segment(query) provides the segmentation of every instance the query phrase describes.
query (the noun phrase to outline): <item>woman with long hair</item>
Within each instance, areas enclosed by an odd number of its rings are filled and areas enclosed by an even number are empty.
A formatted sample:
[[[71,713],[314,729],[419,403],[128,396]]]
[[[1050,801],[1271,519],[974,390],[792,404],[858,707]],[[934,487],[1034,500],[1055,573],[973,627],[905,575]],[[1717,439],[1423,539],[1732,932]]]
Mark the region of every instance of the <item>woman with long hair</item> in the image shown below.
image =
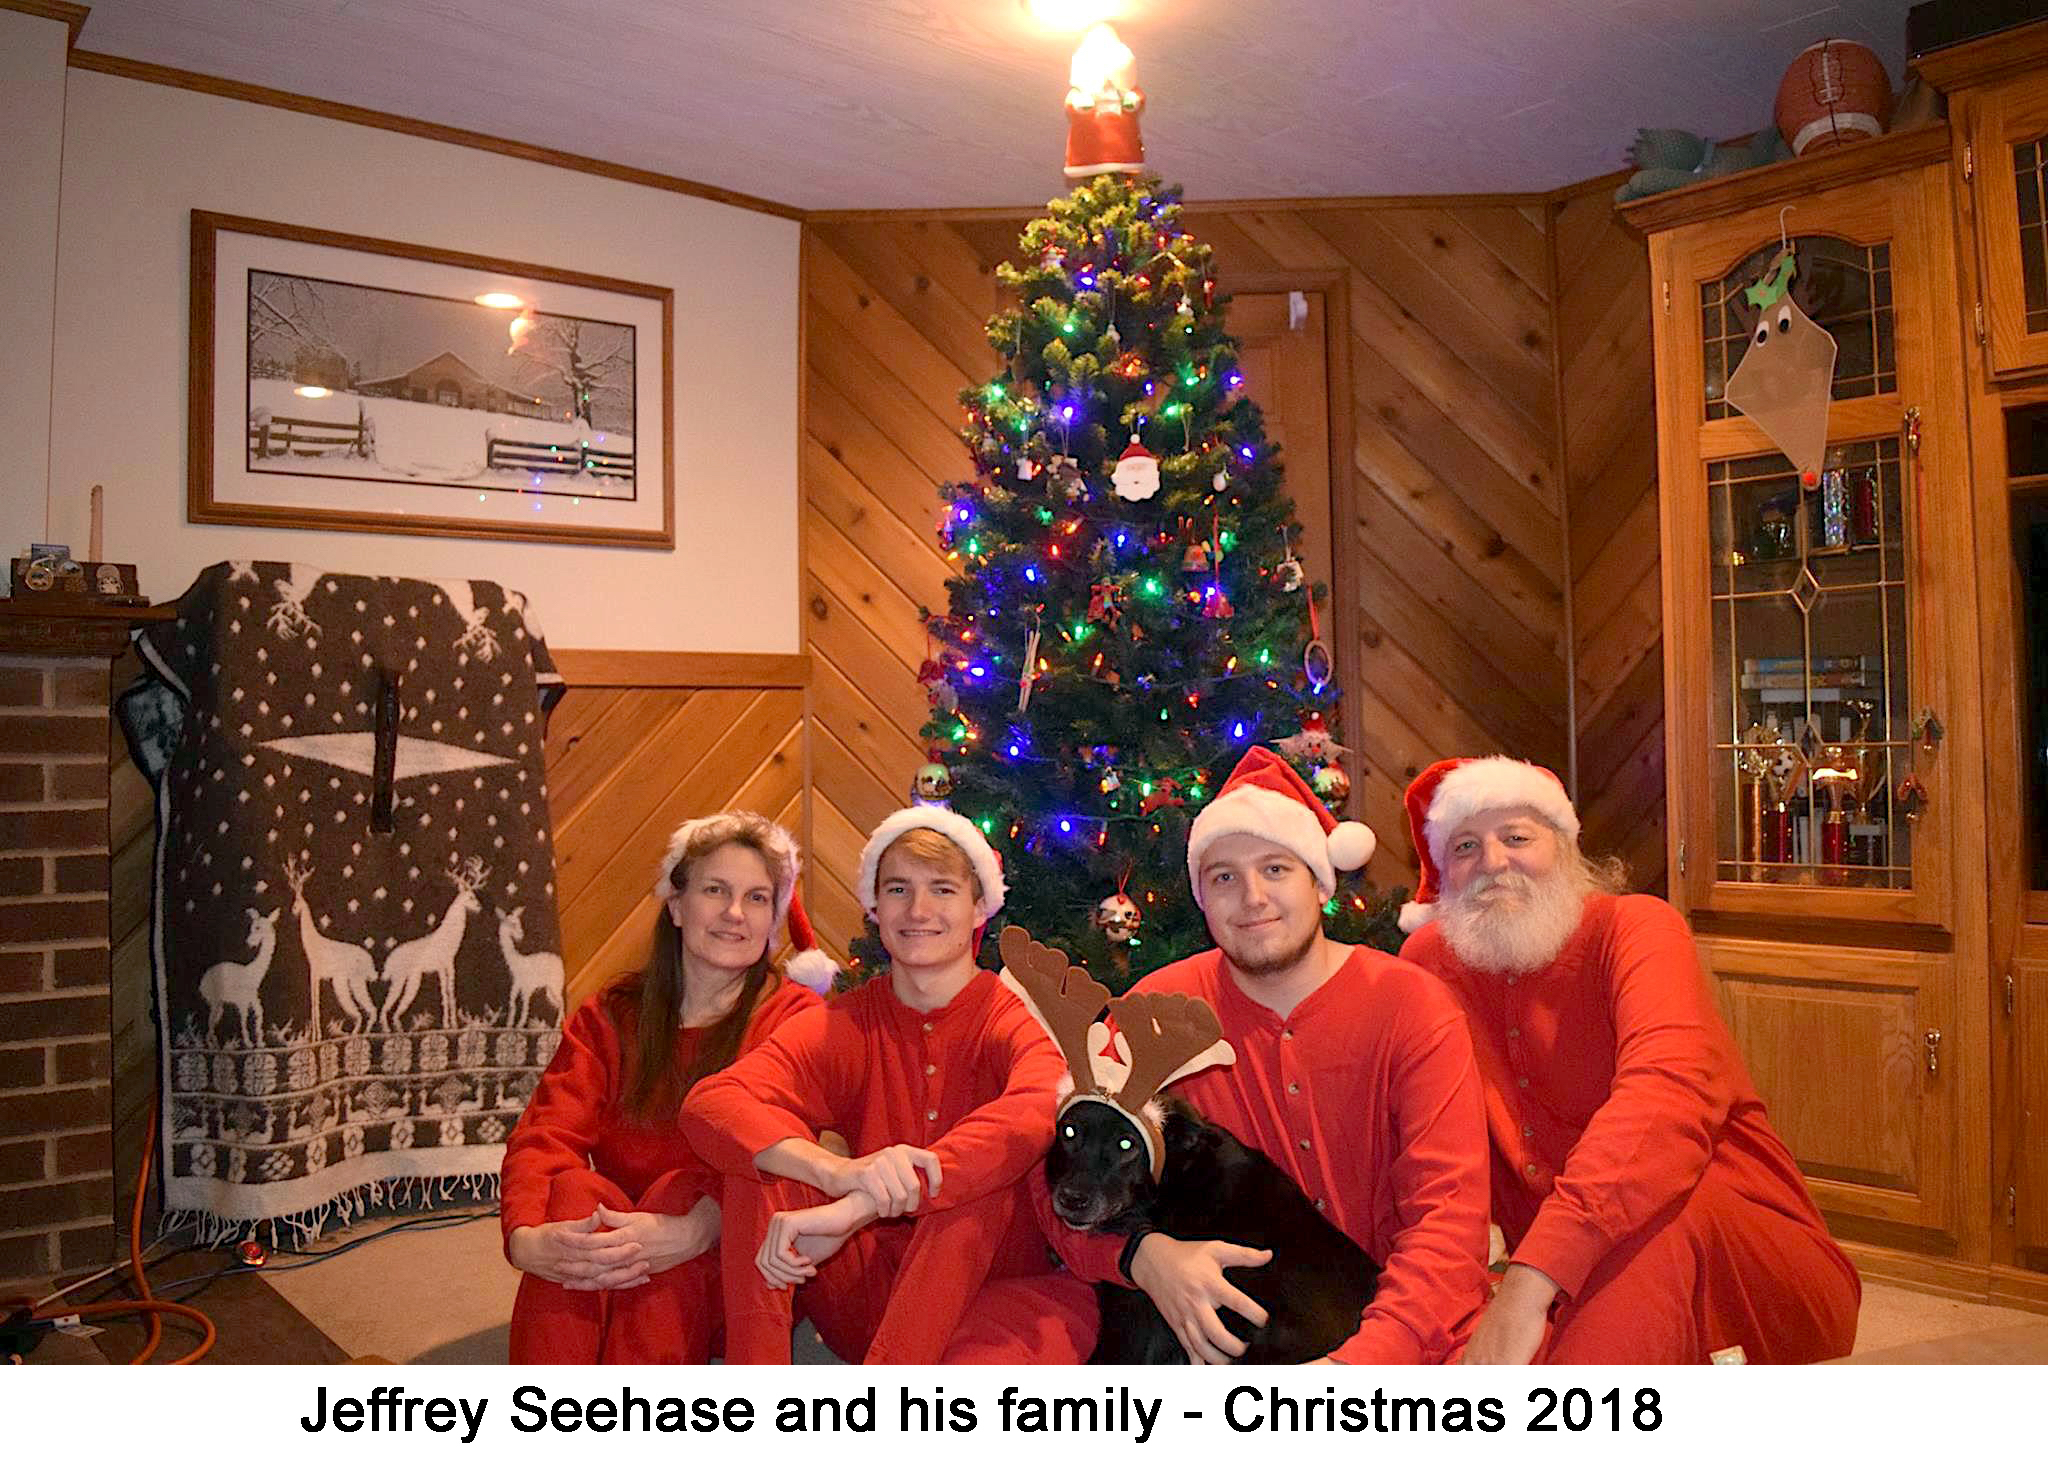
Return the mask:
[[[502,1167],[502,1223],[507,1259],[524,1274],[513,1311],[509,1357],[513,1363],[705,1363],[720,1340],[723,1312],[719,1282],[720,1176],[699,1161],[676,1124],[680,1102],[693,1084],[730,1064],[791,1016],[816,1006],[836,967],[816,945],[795,888],[801,860],[788,831],[755,813],[733,811],[684,823],[671,838],[653,886],[659,905],[650,957],[640,973],[621,977],[569,1017],[559,1047],[510,1139]],[[786,918],[797,955],[783,975],[771,964],[775,934]]]

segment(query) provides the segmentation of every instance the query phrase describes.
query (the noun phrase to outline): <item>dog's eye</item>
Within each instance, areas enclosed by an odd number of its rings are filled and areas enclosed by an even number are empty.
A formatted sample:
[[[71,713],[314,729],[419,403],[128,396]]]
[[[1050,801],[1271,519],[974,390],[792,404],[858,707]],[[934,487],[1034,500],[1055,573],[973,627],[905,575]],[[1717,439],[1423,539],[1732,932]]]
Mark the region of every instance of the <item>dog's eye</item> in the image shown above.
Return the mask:
[[[1063,1136],[1070,1139],[1076,1136],[1076,1130],[1074,1126],[1070,1124],[1063,1127]]]
[[[1133,1141],[1128,1138],[1125,1138],[1120,1141],[1120,1148],[1127,1151],[1133,1148]]]

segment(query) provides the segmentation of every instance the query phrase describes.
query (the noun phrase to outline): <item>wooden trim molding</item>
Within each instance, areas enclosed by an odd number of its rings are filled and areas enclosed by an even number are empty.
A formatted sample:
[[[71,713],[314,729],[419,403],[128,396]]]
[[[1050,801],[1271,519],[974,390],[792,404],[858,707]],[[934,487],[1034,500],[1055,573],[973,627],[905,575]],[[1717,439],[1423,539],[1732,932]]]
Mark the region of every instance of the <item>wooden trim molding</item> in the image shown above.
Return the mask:
[[[1798,203],[1821,191],[1891,174],[1915,166],[1947,161],[1950,151],[1949,125],[1945,119],[1899,133],[1838,146],[1825,151],[1661,193],[1618,206],[1617,212],[1631,229],[1645,235],[1677,226],[1718,218],[1767,204]]]
[[[798,221],[806,217],[798,207],[691,180],[451,126],[127,58],[74,49],[69,64],[79,69],[202,93],[452,144]]]
[[[550,651],[566,685],[577,687],[807,689],[811,678],[810,654],[705,653],[700,652],[567,649]]]
[[[2048,25],[2036,23],[1990,33],[1977,39],[1932,51],[1910,60],[1908,68],[1945,95],[1964,88],[1977,87],[2048,66]]]
[[[1543,192],[1523,193],[1337,196],[1234,199],[1182,198],[1183,210],[1196,213],[1424,208],[1498,207],[1511,208],[1542,205],[1550,196]],[[814,210],[803,214],[806,224],[825,225],[869,223],[968,223],[1036,218],[1045,213],[1046,204],[1039,202],[1011,206]]]
[[[74,53],[83,27],[89,14],[89,6],[67,3],[63,0],[0,0],[0,9],[65,22],[69,31],[68,49]]]

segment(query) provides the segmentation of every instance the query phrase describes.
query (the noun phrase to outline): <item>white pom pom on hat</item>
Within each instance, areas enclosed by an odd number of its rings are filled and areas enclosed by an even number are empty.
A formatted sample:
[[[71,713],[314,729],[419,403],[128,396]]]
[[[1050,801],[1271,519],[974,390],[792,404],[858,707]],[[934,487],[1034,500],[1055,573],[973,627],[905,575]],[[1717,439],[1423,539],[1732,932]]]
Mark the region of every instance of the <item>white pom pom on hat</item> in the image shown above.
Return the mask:
[[[1288,762],[1272,750],[1256,747],[1248,751],[1212,801],[1196,817],[1190,827],[1187,849],[1189,878],[1199,899],[1202,854],[1216,839],[1237,833],[1267,838],[1298,857],[1311,868],[1325,897],[1336,893],[1336,871],[1362,868],[1376,852],[1376,837],[1365,823],[1338,820]]]

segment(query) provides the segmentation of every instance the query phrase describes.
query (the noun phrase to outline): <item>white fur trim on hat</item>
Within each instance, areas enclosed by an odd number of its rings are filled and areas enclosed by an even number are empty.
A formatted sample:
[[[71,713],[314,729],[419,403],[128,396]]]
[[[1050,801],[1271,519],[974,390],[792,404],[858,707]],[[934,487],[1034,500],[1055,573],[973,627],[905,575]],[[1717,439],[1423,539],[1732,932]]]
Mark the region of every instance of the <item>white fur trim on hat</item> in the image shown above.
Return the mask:
[[[1000,859],[981,831],[969,818],[942,806],[922,805],[901,809],[883,820],[872,833],[862,851],[855,895],[869,915],[876,909],[876,873],[882,853],[903,834],[919,828],[929,829],[952,841],[968,859],[982,890],[981,909],[984,920],[1002,908],[1006,891]]]
[[[1508,807],[1527,807],[1566,836],[1576,839],[1580,831],[1580,821],[1568,795],[1553,774],[1537,765],[1502,755],[1465,761],[1444,776],[1431,801],[1425,824],[1431,855],[1440,870],[1444,864],[1449,837],[1462,823],[1479,812]]]
[[[665,903],[678,892],[672,876],[686,849],[700,833],[719,828],[728,829],[734,837],[742,830],[742,818],[757,816],[750,813],[722,812],[706,817],[683,821],[673,832],[656,873],[653,892],[658,901]],[[782,826],[765,818],[768,844],[782,861],[784,877],[775,894],[774,928],[780,928],[787,914],[801,866],[800,849],[793,836]]]
[[[1423,904],[1410,901],[1403,904],[1399,912],[1397,923],[1403,934],[1412,934],[1434,919],[1436,904]]]
[[[1266,838],[1301,859],[1310,868],[1325,899],[1337,891],[1336,870],[1358,868],[1368,862],[1377,845],[1372,830],[1362,823],[1342,822],[1326,835],[1318,815],[1300,800],[1265,787],[1246,784],[1229,788],[1203,808],[1191,824],[1187,848],[1189,877],[1198,899],[1201,893],[1200,870],[1204,852],[1219,838],[1239,833]]]

